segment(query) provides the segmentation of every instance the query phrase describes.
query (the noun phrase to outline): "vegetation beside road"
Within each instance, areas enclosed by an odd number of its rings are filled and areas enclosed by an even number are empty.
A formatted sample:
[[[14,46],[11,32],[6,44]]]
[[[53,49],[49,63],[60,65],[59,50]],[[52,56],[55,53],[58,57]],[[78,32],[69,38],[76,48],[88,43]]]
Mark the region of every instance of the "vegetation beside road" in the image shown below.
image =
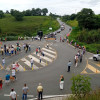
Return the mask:
[[[37,31],[42,30],[44,34],[46,34],[50,32],[49,27],[52,27],[53,30],[51,31],[54,31],[58,29],[59,27],[59,23],[55,20],[57,19],[54,19],[49,16],[24,16],[24,20],[22,21],[16,21],[14,17],[9,14],[5,14],[5,17],[1,19],[0,20],[0,27],[1,31],[0,33],[0,37],[4,37],[8,36],[6,37],[13,36],[15,37],[18,36],[16,37],[21,36],[26,36],[24,35],[29,36],[35,36],[37,33]]]
[[[73,46],[75,42],[81,46],[85,46],[87,50],[88,51],[93,53],[97,53],[96,52],[98,49],[100,52],[100,15],[95,15],[93,11],[91,9],[83,8],[81,11],[76,14],[68,15],[62,17],[62,20],[68,24],[68,25],[72,26],[72,31],[70,36],[69,37],[70,42],[72,39],[73,41]]]

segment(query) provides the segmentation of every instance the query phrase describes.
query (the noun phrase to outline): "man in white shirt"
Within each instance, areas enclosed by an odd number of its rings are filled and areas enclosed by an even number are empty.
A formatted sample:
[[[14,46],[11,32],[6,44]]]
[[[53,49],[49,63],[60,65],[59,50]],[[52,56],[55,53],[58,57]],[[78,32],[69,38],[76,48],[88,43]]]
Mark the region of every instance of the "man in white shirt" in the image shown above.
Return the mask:
[[[17,95],[13,88],[12,87],[10,94],[11,100],[17,100]]]
[[[16,76],[15,69],[12,69],[12,78],[13,76],[16,80]]]
[[[33,66],[33,60],[32,57],[30,63],[31,61],[31,69]]]

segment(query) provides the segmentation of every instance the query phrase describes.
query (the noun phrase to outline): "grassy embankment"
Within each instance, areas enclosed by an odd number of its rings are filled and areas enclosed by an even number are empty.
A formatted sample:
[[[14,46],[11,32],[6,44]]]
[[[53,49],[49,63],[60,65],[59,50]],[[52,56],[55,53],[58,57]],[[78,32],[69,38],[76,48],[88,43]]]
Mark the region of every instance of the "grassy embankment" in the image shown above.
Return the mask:
[[[75,20],[71,21],[67,21],[66,23],[71,26],[72,26],[73,29],[70,36],[69,37],[70,42],[72,40],[81,46],[85,46],[87,50],[88,51],[94,53],[96,53],[97,50],[100,50],[100,41],[93,43],[91,43],[87,44],[86,41],[81,42],[77,40],[77,36],[81,33],[78,32],[82,30],[79,30],[78,26],[78,22]],[[89,30],[87,33],[88,35]],[[96,31],[96,30],[95,29],[95,31]]]
[[[91,94],[88,94],[81,98],[73,97],[73,96],[65,99],[66,100],[100,100],[100,89],[98,89],[96,90],[91,92]],[[63,100],[64,100],[64,99],[63,99]]]
[[[46,16],[24,16],[24,20],[22,21],[16,21],[14,17],[9,14],[6,14],[5,17],[6,18],[0,19],[0,28],[2,32],[1,31],[0,36],[2,35],[4,38],[7,34],[7,36],[26,36],[24,35],[29,36],[33,36],[31,35],[35,36],[37,33],[37,31],[42,30],[44,34],[46,34],[50,32],[49,27],[52,27],[53,30],[51,31],[54,31],[58,29],[59,28],[59,24],[56,20],[52,19],[50,18],[52,17]]]

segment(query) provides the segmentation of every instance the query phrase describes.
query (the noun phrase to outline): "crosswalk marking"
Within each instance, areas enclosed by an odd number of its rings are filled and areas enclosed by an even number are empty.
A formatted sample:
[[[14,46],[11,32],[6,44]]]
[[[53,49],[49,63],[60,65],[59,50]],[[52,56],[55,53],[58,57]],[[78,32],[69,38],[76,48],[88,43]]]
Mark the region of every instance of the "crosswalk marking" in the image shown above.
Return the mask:
[[[42,53],[38,53],[36,56],[36,52],[34,52],[31,54],[30,54],[27,56],[23,58],[18,60],[17,63],[18,61],[19,66],[18,70],[21,71],[34,70],[35,69],[36,70],[48,65],[49,63],[54,62],[52,61],[56,58],[57,54],[55,50],[56,49],[54,49],[51,47],[48,48],[48,49],[45,47],[40,49],[43,51],[44,55],[43,57],[41,54]],[[30,58],[32,58],[35,63],[35,66],[34,63],[32,68],[31,68]],[[9,71],[10,71],[10,66],[5,69]],[[40,64],[40,59],[39,58],[41,55],[41,62]],[[2,68],[2,66],[0,66],[0,71]]]
[[[50,56],[50,57],[55,58],[55,56],[44,51],[43,51],[45,55]]]
[[[19,69],[20,71],[24,71],[24,69],[19,63]]]
[[[96,72],[100,73],[100,71],[89,64],[88,65],[87,67],[92,71],[95,73],[98,73]]]
[[[41,56],[41,58],[50,62],[52,62],[52,59],[49,58],[45,56]],[[36,55],[36,52],[33,53]],[[38,53],[37,56],[40,56]]]
[[[56,52],[49,50],[51,49],[42,48],[42,50],[44,50],[54,54],[56,54]]]
[[[28,55],[28,57],[33,59],[35,62],[39,63],[43,66],[46,66],[46,63],[42,61],[41,62],[41,64],[40,61],[38,58],[37,58],[31,55]]]
[[[20,60],[25,61],[23,62],[31,68],[31,64],[27,59],[23,58]],[[40,69],[35,65],[33,65],[33,69]]]

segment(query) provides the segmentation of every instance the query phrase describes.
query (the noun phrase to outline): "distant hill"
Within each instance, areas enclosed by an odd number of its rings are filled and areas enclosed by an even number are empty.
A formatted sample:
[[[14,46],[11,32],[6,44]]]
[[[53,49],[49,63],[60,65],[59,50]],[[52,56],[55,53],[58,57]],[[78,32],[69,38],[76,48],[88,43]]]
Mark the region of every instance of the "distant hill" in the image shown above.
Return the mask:
[[[29,36],[36,35],[36,34],[38,30],[42,30],[44,33],[44,34],[49,32],[49,27],[52,27],[53,31],[58,29],[59,27],[59,23],[54,19],[53,19],[49,16],[24,16],[24,20],[22,21],[16,21],[14,17],[9,14],[8,15],[7,13],[3,19],[0,19],[0,27],[1,31],[0,36],[2,35],[3,36],[7,35],[8,36],[19,36],[17,35],[21,36],[25,36],[25,35]]]

